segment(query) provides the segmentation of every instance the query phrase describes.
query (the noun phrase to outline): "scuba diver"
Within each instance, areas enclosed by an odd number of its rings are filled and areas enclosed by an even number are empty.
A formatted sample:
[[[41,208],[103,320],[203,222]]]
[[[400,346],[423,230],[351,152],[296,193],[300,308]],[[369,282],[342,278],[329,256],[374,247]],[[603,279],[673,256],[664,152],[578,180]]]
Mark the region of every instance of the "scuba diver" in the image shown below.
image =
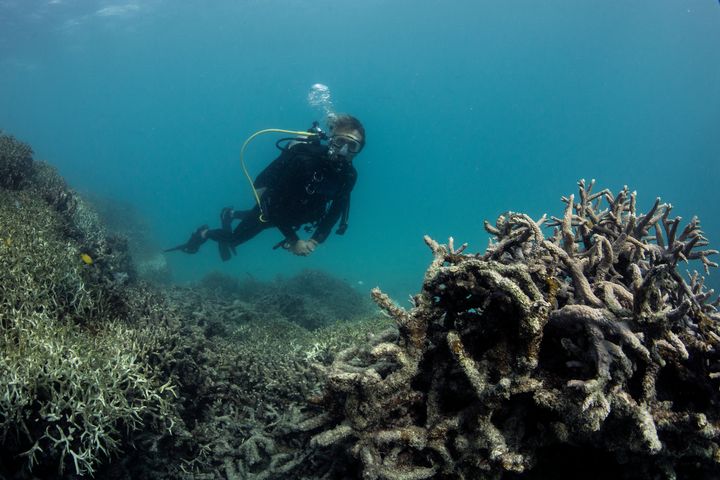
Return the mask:
[[[243,163],[243,168],[250,181],[256,201],[254,208],[247,210],[233,210],[232,206],[221,210],[221,229],[210,229],[205,224],[194,231],[186,243],[164,251],[181,251],[192,254],[197,252],[202,244],[209,239],[217,242],[222,260],[227,262],[235,252],[235,247],[249,240],[267,228],[277,227],[285,238],[273,248],[281,247],[299,256],[309,256],[318,245],[325,241],[334,225],[340,221],[336,234],[342,234],[347,230],[351,192],[356,182],[357,172],[351,161],[365,146],[365,129],[357,119],[349,115],[337,115],[329,118],[329,137],[320,129],[318,122],[314,122],[312,128],[297,137],[280,139],[275,143],[282,153],[252,181]],[[313,232],[308,240],[300,239],[297,232],[303,225],[306,232]],[[241,220],[233,231],[232,224],[234,220]],[[250,137],[243,147],[257,134],[267,132],[261,131]],[[283,131],[272,129],[267,131]]]

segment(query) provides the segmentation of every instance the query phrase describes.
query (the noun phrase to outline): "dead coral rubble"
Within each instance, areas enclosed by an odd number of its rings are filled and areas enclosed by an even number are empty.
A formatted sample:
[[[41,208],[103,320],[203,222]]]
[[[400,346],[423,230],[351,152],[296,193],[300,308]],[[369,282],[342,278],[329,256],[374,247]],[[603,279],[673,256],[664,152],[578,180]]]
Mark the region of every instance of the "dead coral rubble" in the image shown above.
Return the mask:
[[[670,216],[672,205],[656,202],[647,214],[636,213],[636,194],[625,188],[616,195],[607,190],[592,193],[593,183],[579,182],[579,197],[562,198],[566,205],[563,217],[535,221],[523,214],[508,213],[486,228],[495,238],[483,255],[464,254],[465,245],[455,250],[452,239],[445,246],[425,237],[434,257],[413,308],[405,312],[376,288],[373,299],[398,323],[399,337],[382,337],[372,346],[344,351],[328,370],[327,400],[336,413],[313,439],[314,446],[351,452],[364,479],[499,478],[557,478],[575,474],[637,478],[714,478],[720,468],[720,315],[697,272],[685,281],[677,271],[680,261],[697,260],[707,270],[715,266],[696,217],[682,229],[679,218]],[[594,474],[583,461],[593,456],[604,459]],[[543,225],[555,228],[549,239],[542,232]]]

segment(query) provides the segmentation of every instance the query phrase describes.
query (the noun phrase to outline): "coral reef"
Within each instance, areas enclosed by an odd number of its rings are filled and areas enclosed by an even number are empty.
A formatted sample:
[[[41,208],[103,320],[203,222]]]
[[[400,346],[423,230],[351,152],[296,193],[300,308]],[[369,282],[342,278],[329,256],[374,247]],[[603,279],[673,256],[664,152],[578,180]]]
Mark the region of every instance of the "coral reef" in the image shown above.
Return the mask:
[[[407,311],[376,288],[371,296],[388,317],[377,317],[371,303],[344,282],[317,270],[268,282],[212,274],[191,288],[145,283],[139,277],[166,279],[166,264],[153,253],[139,219],[113,225],[113,203],[104,214],[67,186],[51,166],[33,159],[30,147],[0,133],[0,436],[0,478],[72,478],[92,474],[99,478],[276,479],[542,479],[584,478],[713,479],[720,467],[720,315],[701,274],[680,275],[683,263],[709,271],[715,264],[696,217],[685,226],[659,198],[645,215],[636,211],[636,194],[625,188],[616,195],[580,181],[579,195],[566,197],[564,215],[536,220],[511,211],[485,227],[495,237],[483,254],[468,254],[467,247],[425,239],[433,254],[422,288]],[[132,249],[148,253],[139,263],[132,260]]]
[[[23,188],[30,180],[33,174],[33,152],[30,146],[17,140],[12,136],[3,134],[0,129],[0,188],[15,190]]]
[[[129,203],[98,195],[87,193],[82,196],[98,215],[100,221],[105,229],[110,235],[124,239],[127,243],[127,251],[132,259],[133,269],[140,279],[159,284],[169,284],[172,276],[169,267],[148,221],[134,206]]]
[[[0,155],[2,166],[15,172],[1,178],[13,180],[0,188],[0,365],[0,435],[3,441],[0,457],[0,477],[51,477],[90,474],[103,462],[120,452],[121,446],[131,441],[133,434],[143,430],[165,431],[171,418],[171,400],[174,387],[147,359],[163,339],[164,326],[142,323],[155,319],[149,312],[148,296],[140,290],[129,288],[126,276],[118,276],[126,267],[127,256],[122,244],[105,235],[93,212],[44,163],[32,161],[30,149],[7,136],[0,136]],[[21,159],[13,165],[8,159]]]
[[[235,303],[227,313],[232,317],[224,316],[222,323],[232,322],[250,316],[261,316],[282,318],[311,330],[333,325],[339,321],[350,321],[372,315],[375,309],[369,298],[352,288],[349,284],[322,271],[306,269],[294,276],[287,278],[277,278],[271,282],[261,282],[251,277],[241,280],[218,273],[208,274],[198,286],[209,291],[203,298],[207,301],[215,294],[222,303],[228,298],[233,298]],[[255,308],[256,312],[249,311]]]
[[[324,272],[317,270],[305,269],[295,276],[287,279],[276,279],[277,289],[265,295],[261,302],[275,305],[285,316],[291,318],[305,328],[314,329],[333,324],[340,320],[347,321],[370,315],[374,309],[372,303],[367,297],[367,292],[362,295],[345,281],[333,277]]]
[[[102,478],[173,478],[210,476],[220,478],[283,478],[291,472],[313,472],[312,450],[306,449],[312,433],[294,428],[309,418],[304,411],[308,397],[317,396],[322,387],[322,373],[313,365],[330,363],[337,352],[364,340],[367,333],[388,322],[377,318],[349,323],[337,322],[372,312],[371,304],[349,286],[321,272],[304,272],[301,276],[269,282],[241,281],[219,275],[209,277],[199,287],[155,289],[137,278],[126,236],[111,235],[113,230],[125,235],[136,222],[115,227],[89,202],[68,187],[51,166],[32,159],[30,148],[9,137],[1,138],[2,157],[28,161],[2,164],[11,171],[25,168],[0,190],[0,431],[4,443],[0,458],[0,478],[58,478],[93,474]]]
[[[677,272],[679,262],[695,261],[706,269],[715,266],[696,217],[681,229],[681,219],[670,215],[672,207],[657,200],[648,213],[636,213],[636,194],[625,188],[616,195],[607,190],[595,193],[581,180],[578,197],[562,198],[566,205],[563,217],[535,221],[523,214],[508,213],[486,228],[495,238],[484,254],[466,254],[466,246],[442,245],[426,237],[434,257],[412,309],[406,312],[376,288],[372,297],[396,321],[399,334],[380,336],[371,346],[355,346],[339,354],[327,372],[326,411],[316,422],[325,425],[312,439],[315,446],[356,463],[363,479],[504,478],[674,478],[712,479],[720,469],[720,315],[699,273],[685,279]],[[589,472],[587,458],[602,458]],[[541,227],[555,228],[547,239]]]
[[[320,270],[304,269],[299,274],[287,279],[277,279],[278,288],[288,293],[313,299],[317,303],[322,303],[321,309],[326,309],[328,313],[336,318],[349,320],[353,318],[367,315],[372,309],[372,304],[367,297],[366,291],[360,293],[344,280],[334,277]]]
[[[314,457],[315,451],[308,447],[314,425],[314,414],[308,413],[308,398],[319,398],[324,380],[322,371],[316,365],[329,366],[338,352],[358,343],[364,343],[369,333],[390,326],[389,320],[383,317],[370,318],[362,321],[338,323],[311,331],[300,326],[265,305],[249,301],[240,286],[244,283],[220,274],[214,274],[202,282],[203,287],[176,287],[165,291],[167,314],[183,322],[156,352],[157,366],[172,378],[177,392],[175,422],[172,435],[149,435],[135,442],[143,448],[128,451],[124,458],[108,465],[99,474],[104,478],[207,478],[258,479],[315,478],[318,472],[330,471],[328,461]],[[252,288],[261,291],[272,288],[274,283],[253,282]],[[311,410],[318,411],[322,407],[315,405]]]

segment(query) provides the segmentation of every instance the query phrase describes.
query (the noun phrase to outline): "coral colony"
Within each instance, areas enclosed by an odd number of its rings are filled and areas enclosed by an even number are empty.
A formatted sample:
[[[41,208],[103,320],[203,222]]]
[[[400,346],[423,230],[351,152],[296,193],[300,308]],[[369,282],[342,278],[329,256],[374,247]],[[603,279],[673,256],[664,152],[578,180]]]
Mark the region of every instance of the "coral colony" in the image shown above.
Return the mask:
[[[0,246],[0,430],[2,440],[0,477],[24,477],[34,473],[49,476],[93,473],[99,463],[119,451],[122,436],[168,422],[173,388],[161,372],[144,361],[149,351],[157,347],[156,336],[152,329],[131,327],[121,319],[127,293],[115,282],[113,273],[128,267],[128,260],[103,231],[91,209],[46,165],[33,162],[31,148],[8,136],[0,135]],[[52,475],[44,470],[50,464]]]
[[[628,478],[713,478],[720,469],[719,429],[720,343],[719,315],[698,273],[685,281],[677,271],[678,263],[697,259],[706,270],[717,265],[707,258],[717,251],[701,249],[708,244],[695,217],[682,229],[670,206],[657,201],[646,215],[636,212],[636,196],[626,188],[614,196],[608,189],[595,193],[581,180],[578,202],[570,195],[563,217],[534,221],[524,214],[508,213],[486,228],[496,239],[483,255],[464,254],[465,246],[455,249],[451,238],[446,246],[425,238],[435,258],[426,273],[423,288],[409,312],[398,307],[376,288],[372,297],[397,322],[400,336],[395,340],[379,337],[374,345],[361,345],[339,354],[328,371],[327,401],[335,404],[328,422],[334,426],[312,438],[316,446],[345,448],[362,463],[363,479],[502,478],[505,472],[525,473],[543,462],[543,453],[565,448],[570,455],[577,447],[603,452],[620,464]],[[547,239],[540,228],[546,223],[555,230]]]
[[[0,137],[0,478],[63,478],[248,479],[363,479],[368,480],[597,478],[716,479],[720,468],[720,315],[701,274],[681,275],[681,266],[716,267],[696,217],[685,225],[658,199],[646,214],[637,211],[635,193],[625,188],[615,195],[580,181],[578,196],[566,197],[564,215],[536,221],[521,213],[507,213],[485,227],[494,239],[484,253],[469,253],[467,245],[441,244],[426,236],[433,258],[412,307],[405,311],[377,288],[370,294],[389,319],[368,308],[369,300],[343,282],[316,271],[268,283],[213,274],[195,286],[169,286],[167,265],[149,254],[146,265],[131,257],[128,237],[110,233],[91,203],[67,187],[50,166],[33,160],[31,148],[9,136]]]

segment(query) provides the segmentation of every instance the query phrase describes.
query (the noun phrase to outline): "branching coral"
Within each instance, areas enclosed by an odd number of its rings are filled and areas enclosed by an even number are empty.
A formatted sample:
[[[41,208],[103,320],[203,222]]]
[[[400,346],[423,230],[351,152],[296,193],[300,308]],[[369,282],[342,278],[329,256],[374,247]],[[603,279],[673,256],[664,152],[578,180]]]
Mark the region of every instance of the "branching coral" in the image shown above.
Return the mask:
[[[15,190],[20,189],[26,186],[33,174],[33,167],[32,150],[29,145],[18,141],[14,137],[4,134],[0,130],[0,188]]]
[[[209,290],[208,294],[203,295],[203,304],[224,304],[227,315],[217,316],[218,309],[212,306],[214,316],[225,324],[236,323],[243,318],[254,317],[264,317],[283,318],[304,328],[312,330],[332,325],[339,321],[347,321],[365,317],[372,314],[373,310],[372,302],[346,282],[322,271],[314,270],[303,270],[297,275],[287,278],[277,278],[271,282],[260,282],[251,277],[242,280],[218,273],[212,273],[206,276],[200,284],[201,288]],[[232,297],[234,304],[225,300]],[[213,295],[218,297],[215,301]]]
[[[95,211],[46,164],[33,161],[29,147],[0,135],[0,174],[9,167],[14,176],[0,175],[0,437],[0,477],[96,474],[116,478],[233,478],[496,479],[588,477],[586,460],[597,457],[595,477],[714,479],[720,466],[720,316],[700,273],[684,278],[677,270],[685,261],[708,270],[716,266],[696,218],[684,226],[659,199],[646,214],[636,212],[636,195],[625,188],[616,195],[581,181],[578,195],[566,197],[563,215],[536,220],[510,211],[485,228],[495,237],[484,254],[468,254],[467,247],[425,239],[433,255],[421,292],[406,311],[376,288],[371,296],[396,326],[367,322],[327,326],[327,319],[366,314],[353,289],[317,271],[269,284],[211,279],[200,289],[170,288],[166,297],[137,284],[124,241],[108,235]],[[142,447],[109,464],[102,461],[132,444]],[[297,308],[300,297],[313,298]],[[319,328],[311,332],[296,323]]]
[[[145,428],[144,422],[151,416],[162,425],[170,409],[167,396],[172,392],[170,383],[158,389],[154,372],[140,360],[147,354],[147,333],[127,328],[120,323],[110,324],[92,335],[68,322],[59,322],[40,313],[11,320],[13,326],[3,329],[2,348],[3,356],[0,362],[0,427],[5,453],[14,452],[26,461],[26,471],[51,471],[56,468],[59,473],[91,474],[99,464],[117,452],[125,432]]]
[[[104,272],[101,258],[87,255],[84,246],[66,235],[68,227],[79,228],[65,211],[59,211],[36,192],[37,184],[31,184],[20,190],[0,190],[0,436],[4,441],[0,456],[0,476],[19,478],[35,476],[79,475],[91,473],[104,461],[117,452],[132,432],[155,425],[161,431],[170,427],[174,386],[146,360],[159,343],[164,331],[162,325],[153,325],[152,329],[132,325],[131,309],[140,316],[146,315],[138,298],[133,302],[123,297],[124,309],[117,308],[120,300]],[[127,288],[123,294],[132,295]]]
[[[388,327],[390,321],[383,317],[354,322],[339,323],[312,331],[302,328],[262,302],[264,295],[275,287],[276,282],[253,282],[251,300],[241,285],[228,277],[214,275],[202,282],[202,287],[178,287],[166,290],[165,313],[183,322],[163,343],[154,356],[158,366],[171,377],[176,385],[178,414],[172,436],[145,435],[137,442],[144,448],[128,452],[122,462],[124,479],[151,476],[155,478],[175,478],[184,477],[258,479],[314,478],[330,468],[323,459],[313,457],[314,450],[307,448],[309,440],[317,426],[317,418],[307,416],[308,398],[318,399],[322,389],[322,373],[315,364],[329,365],[337,352],[351,345],[364,342],[368,332]],[[121,461],[99,473],[118,478]]]
[[[573,195],[563,199],[566,205],[563,217],[535,221],[523,214],[507,213],[485,228],[496,238],[483,255],[472,255],[454,247],[452,239],[444,246],[426,237],[434,257],[413,308],[405,312],[377,289],[372,293],[377,303],[398,323],[399,338],[379,338],[373,346],[353,348],[338,356],[329,370],[326,402],[335,406],[319,422],[327,426],[314,437],[316,447],[350,451],[366,479],[501,478],[507,474],[583,474],[583,466],[572,462],[573,456],[549,465],[547,452],[586,450],[607,454],[605,473],[634,478],[712,478],[720,467],[720,315],[699,273],[685,280],[677,271],[679,261],[697,261],[707,270],[715,266],[696,217],[683,229],[679,218],[670,216],[671,206],[657,201],[646,215],[636,212],[636,195],[625,188],[615,196],[608,189],[595,193],[581,180],[578,203]],[[554,227],[548,238],[542,227]]]

